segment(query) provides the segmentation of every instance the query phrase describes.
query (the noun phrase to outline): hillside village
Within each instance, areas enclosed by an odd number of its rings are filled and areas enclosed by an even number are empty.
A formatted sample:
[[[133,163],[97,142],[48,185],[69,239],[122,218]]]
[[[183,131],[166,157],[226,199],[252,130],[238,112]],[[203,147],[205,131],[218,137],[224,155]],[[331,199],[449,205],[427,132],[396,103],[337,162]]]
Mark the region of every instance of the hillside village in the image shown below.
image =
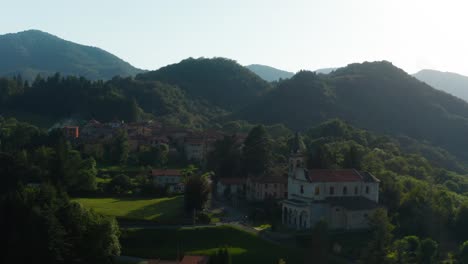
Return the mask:
[[[269,168],[260,175],[239,175],[235,177],[224,177],[224,175],[215,175],[212,188],[216,197],[222,202],[233,201],[237,204],[242,201],[259,202],[270,200],[277,201],[282,208],[281,222],[285,227],[300,230],[312,229],[319,221],[325,220],[331,229],[364,229],[368,227],[367,218],[378,206],[379,180],[369,172],[360,172],[353,168],[345,170],[326,170],[306,169],[305,150],[300,148],[300,136],[296,133],[287,166],[278,165]],[[62,128],[66,137],[83,150],[85,154],[91,155],[101,152],[106,142],[112,140],[119,132],[124,131],[128,137],[129,152],[138,152],[150,147],[156,147],[163,144],[169,146],[169,153],[179,153],[188,161],[204,168],[209,153],[214,151],[215,142],[222,140],[226,134],[218,131],[195,131],[188,129],[165,127],[160,123],[154,121],[133,123],[126,123],[122,121],[103,123],[93,119],[87,122],[81,129],[77,126],[66,126]],[[165,189],[168,194],[184,194],[187,175],[180,169],[155,168],[150,170],[148,175],[155,186]],[[234,138],[241,148],[247,135],[234,134]]]
[[[69,40],[35,29],[0,35],[0,232],[6,245],[0,248],[0,263],[103,264],[368,264],[468,264],[468,104],[464,87],[468,76],[426,69],[410,75],[422,66],[466,73],[464,35],[450,33],[463,31],[463,23],[452,23],[454,19],[465,19],[466,6],[441,3],[390,3],[342,1],[337,5],[329,1],[271,4],[247,2],[244,9],[239,1],[189,4],[178,1],[112,4],[96,1],[73,6],[77,14],[86,14],[86,20],[71,16],[69,3],[45,0],[27,5],[5,0],[2,28],[16,31],[24,25],[44,26]],[[100,48],[74,43],[73,38],[100,45],[140,64],[141,69]],[[323,23],[323,17],[333,18],[333,23]],[[284,70],[257,63],[270,63]],[[304,28],[313,28],[313,32],[304,33]]]

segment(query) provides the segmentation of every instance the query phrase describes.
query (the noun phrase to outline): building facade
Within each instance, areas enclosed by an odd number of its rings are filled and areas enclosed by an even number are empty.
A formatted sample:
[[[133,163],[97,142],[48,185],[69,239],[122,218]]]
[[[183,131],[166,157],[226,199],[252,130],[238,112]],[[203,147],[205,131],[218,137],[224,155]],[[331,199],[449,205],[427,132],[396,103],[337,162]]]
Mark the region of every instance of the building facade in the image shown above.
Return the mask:
[[[222,197],[229,196],[239,198],[243,198],[245,197],[246,187],[246,179],[244,178],[222,178],[220,179],[219,179],[216,185],[216,193],[218,197]]]
[[[288,182],[288,198],[282,202],[282,220],[283,224],[291,228],[298,229],[310,229],[318,222],[322,220],[326,221],[330,229],[364,229],[368,227],[367,217],[378,207],[379,193],[379,180],[368,172],[360,172],[354,169],[332,170],[310,170],[305,168],[305,162],[304,155],[299,151],[292,153],[289,161]]]
[[[246,182],[246,199],[252,201],[262,201],[266,199],[287,199],[287,191],[288,177],[286,173],[281,170],[271,170],[263,176],[259,177],[249,177]]]
[[[183,180],[183,177],[180,171],[181,170],[169,169],[155,169],[151,171],[151,175],[153,179],[153,183],[157,186],[166,187],[169,193],[183,193],[185,190],[185,184]]]

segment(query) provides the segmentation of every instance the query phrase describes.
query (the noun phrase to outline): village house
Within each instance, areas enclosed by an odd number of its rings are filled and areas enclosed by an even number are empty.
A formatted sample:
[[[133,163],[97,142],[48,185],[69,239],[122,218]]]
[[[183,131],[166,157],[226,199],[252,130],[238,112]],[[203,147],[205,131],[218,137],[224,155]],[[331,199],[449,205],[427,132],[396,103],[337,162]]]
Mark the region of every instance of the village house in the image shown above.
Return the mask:
[[[246,199],[252,201],[262,201],[266,199],[287,199],[287,189],[288,177],[287,172],[280,168],[270,170],[262,176],[258,177],[249,177],[246,182]]]
[[[326,221],[330,229],[343,229],[348,230],[368,228],[368,216],[378,207],[379,193],[379,180],[371,174],[367,172],[361,172],[354,169],[330,170],[310,170],[305,168],[305,158],[302,152],[295,148],[290,157],[288,177],[288,198],[282,202],[282,220],[283,224],[291,228],[298,229],[310,229],[318,222],[322,220]]]
[[[222,178],[220,179],[219,179],[216,185],[216,193],[218,197],[222,197],[226,195],[229,195],[234,196],[238,198],[241,198],[245,196],[246,188],[246,179],[244,178]]]
[[[183,193],[185,190],[185,185],[183,176],[180,170],[174,169],[153,169],[151,172],[151,176],[153,179],[153,183],[157,186],[168,188],[167,189],[169,193]]]
[[[62,126],[62,131],[63,131],[66,138],[71,139],[75,139],[79,138],[79,127],[77,126],[64,126],[63,128]]]
[[[82,137],[84,141],[89,140],[96,140],[94,139],[106,140],[111,138],[117,133],[118,129],[114,128],[107,124],[103,124],[96,120],[92,119],[87,124],[83,126],[80,137]]]
[[[197,161],[199,162],[205,159],[205,143],[203,138],[195,138],[191,137],[193,138],[186,138],[184,143],[184,147],[185,155],[186,159],[190,161]]]

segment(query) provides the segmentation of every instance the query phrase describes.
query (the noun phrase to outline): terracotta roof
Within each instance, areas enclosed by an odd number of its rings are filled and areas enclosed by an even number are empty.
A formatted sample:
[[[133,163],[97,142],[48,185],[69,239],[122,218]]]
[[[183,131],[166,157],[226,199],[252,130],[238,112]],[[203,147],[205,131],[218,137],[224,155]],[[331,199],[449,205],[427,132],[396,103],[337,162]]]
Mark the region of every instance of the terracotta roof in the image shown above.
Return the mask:
[[[218,181],[224,185],[238,184],[242,184],[245,183],[246,179],[244,178],[223,178],[219,179],[220,180]]]
[[[180,263],[181,264],[207,264],[209,260],[209,257],[207,256],[184,256],[184,257]]]
[[[151,175],[154,176],[181,176],[181,174],[180,170],[174,169],[154,169],[151,171]]]
[[[311,170],[306,170],[306,177],[308,177],[311,182],[352,182],[363,181],[363,176],[357,171],[353,169],[330,170],[324,169],[315,169]]]

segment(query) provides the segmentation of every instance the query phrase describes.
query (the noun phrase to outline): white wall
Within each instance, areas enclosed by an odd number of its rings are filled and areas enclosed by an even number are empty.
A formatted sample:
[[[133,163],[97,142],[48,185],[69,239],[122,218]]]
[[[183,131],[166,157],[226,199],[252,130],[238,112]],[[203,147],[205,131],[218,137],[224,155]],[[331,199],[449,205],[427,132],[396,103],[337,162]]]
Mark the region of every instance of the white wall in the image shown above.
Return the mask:
[[[378,201],[378,184],[374,183],[354,182],[316,182],[312,183],[307,181],[300,180],[292,178],[288,178],[288,198],[291,199],[298,196],[311,199],[318,200],[324,200],[328,197],[342,197],[363,196],[371,200]],[[365,186],[369,186],[369,194],[365,194]],[[334,187],[334,195],[330,194],[330,187]],[[319,189],[319,193],[317,196],[315,193],[315,189],[317,186]],[[343,190],[346,185],[347,193],[343,195]],[[301,186],[303,186],[303,193],[301,193]],[[355,188],[357,188],[357,195],[355,192]]]

